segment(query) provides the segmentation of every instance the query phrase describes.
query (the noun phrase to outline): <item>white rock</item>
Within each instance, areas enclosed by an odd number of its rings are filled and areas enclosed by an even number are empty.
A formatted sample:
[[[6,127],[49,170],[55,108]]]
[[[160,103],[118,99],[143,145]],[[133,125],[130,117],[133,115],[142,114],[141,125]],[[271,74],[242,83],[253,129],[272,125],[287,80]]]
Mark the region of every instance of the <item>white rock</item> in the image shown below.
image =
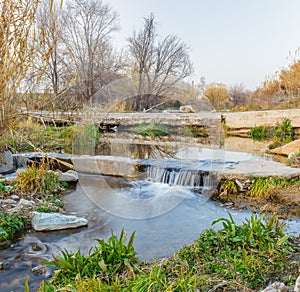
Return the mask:
[[[39,231],[43,231],[60,230],[64,229],[75,228],[83,226],[85,226],[88,224],[88,220],[76,216],[70,215],[65,215],[58,213],[49,213],[33,212],[32,215],[31,224],[34,230]]]
[[[1,178],[0,179],[0,183],[5,182],[7,182],[11,183],[15,181],[16,180],[16,176],[7,176],[9,177]]]
[[[183,105],[185,106],[180,106],[179,110],[182,112],[189,113],[194,113],[193,107],[190,105]]]
[[[294,289],[295,292],[300,292],[300,276],[299,276],[296,281]]]
[[[20,199],[19,196],[14,194],[15,195],[11,195],[11,199],[18,201]]]
[[[3,201],[3,204],[15,204],[13,205],[17,204],[17,201],[16,201],[12,199],[7,199]]]
[[[34,201],[30,201],[22,198],[19,202],[20,205],[29,206],[34,206],[35,204],[35,202]]]
[[[273,284],[269,286],[261,292],[288,292],[288,288],[282,283],[278,282],[274,282]]]
[[[61,181],[70,182],[74,182],[78,180],[78,173],[76,171],[72,170],[67,170],[69,171],[60,174],[59,176],[59,180]]]

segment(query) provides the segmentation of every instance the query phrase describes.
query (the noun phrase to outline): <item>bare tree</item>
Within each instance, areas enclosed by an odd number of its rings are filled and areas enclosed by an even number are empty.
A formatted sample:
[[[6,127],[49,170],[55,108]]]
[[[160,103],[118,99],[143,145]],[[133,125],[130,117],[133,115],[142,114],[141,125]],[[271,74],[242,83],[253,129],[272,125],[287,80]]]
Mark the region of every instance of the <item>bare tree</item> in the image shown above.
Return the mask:
[[[246,105],[250,94],[249,91],[246,90],[244,85],[242,84],[236,84],[231,87],[229,91],[230,97],[229,99],[234,107],[237,107]]]
[[[129,47],[129,51],[131,55],[131,63],[133,67],[132,71],[138,75],[138,80],[136,102],[136,110],[141,110],[146,107],[150,107],[150,102],[148,98],[143,97],[156,96],[166,94],[167,90],[180,81],[192,73],[192,65],[189,57],[187,45],[182,40],[177,37],[172,35],[168,35],[164,38],[160,39],[156,32],[156,25],[154,19],[154,15],[152,13],[144,19],[144,27],[138,32],[134,32],[133,36],[128,39]]]
[[[118,29],[117,20],[117,15],[110,6],[105,4],[101,1],[95,0],[70,0],[65,7],[63,15],[64,36],[64,40],[71,53],[75,68],[70,67],[70,71],[76,70],[77,74],[75,90],[78,96],[82,98],[86,101],[90,100],[94,93],[108,81],[108,74],[107,70],[111,72],[108,64],[112,65],[115,56],[111,53],[110,38],[112,33]]]
[[[47,68],[44,72],[44,81],[43,79],[44,86],[49,87],[51,92],[53,92],[56,97],[65,89],[67,82],[65,78],[66,75],[65,64],[66,59],[69,59],[66,46],[63,44],[61,34],[62,36],[62,31],[61,10],[54,5],[50,12],[48,1],[43,1],[40,6],[37,16],[37,22],[41,32],[45,34],[45,47],[43,50],[51,48],[49,55],[49,59]],[[44,53],[39,51],[38,58]],[[39,69],[39,61],[36,65],[37,69]]]

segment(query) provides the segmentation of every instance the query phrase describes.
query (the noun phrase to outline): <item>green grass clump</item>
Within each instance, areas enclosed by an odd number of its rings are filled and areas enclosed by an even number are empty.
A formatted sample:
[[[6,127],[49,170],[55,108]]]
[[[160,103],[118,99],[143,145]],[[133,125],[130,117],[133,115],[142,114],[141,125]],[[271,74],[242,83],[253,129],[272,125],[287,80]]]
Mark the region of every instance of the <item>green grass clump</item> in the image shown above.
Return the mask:
[[[60,269],[60,272],[56,274],[54,282],[58,284],[65,284],[77,280],[75,279],[93,278],[97,277],[106,283],[110,283],[115,276],[122,273],[133,273],[133,265],[139,261],[136,254],[133,244],[135,233],[134,231],[129,239],[128,244],[126,244],[126,234],[123,228],[119,238],[113,234],[106,243],[104,240],[96,239],[98,243],[89,251],[88,256],[82,255],[80,249],[75,253],[66,250],[62,251],[62,256],[54,257],[53,261],[47,263],[47,265],[51,265]]]
[[[270,140],[273,142],[269,145],[269,149],[273,149],[280,146],[288,143],[294,140],[294,137],[295,133],[290,120],[286,118],[284,118],[281,123],[277,122],[275,127],[256,126],[251,129],[249,133],[250,137],[255,141]]]
[[[75,126],[60,127],[50,126],[45,126],[38,124],[26,124],[13,132],[9,135],[4,135],[0,137],[0,148],[7,148],[12,149],[13,152],[31,152],[36,150],[46,152],[59,152],[72,153],[72,144],[75,128]]]
[[[1,211],[0,212],[0,242],[1,242],[14,238],[15,235],[19,232],[24,229],[29,222],[27,218],[24,216],[20,214],[16,213],[8,214]]]
[[[171,135],[170,134],[170,129],[167,125],[156,123],[142,123],[138,125],[129,129],[129,131],[136,133],[144,137],[148,136],[152,138]]]
[[[39,168],[35,166],[28,166],[27,168],[18,172],[17,173],[16,181],[14,183],[18,191],[22,193],[45,193],[43,194],[52,193],[58,193],[65,189],[65,183],[59,181],[59,175],[52,171],[50,171],[48,167],[42,166]]]
[[[292,238],[283,233],[284,225],[280,224],[275,216],[263,224],[263,216],[259,217],[252,215],[250,219],[246,219],[245,223],[241,225],[237,225],[230,215],[230,219],[221,218],[213,222],[213,225],[219,222],[223,224],[223,229],[217,231],[210,229],[204,233],[190,246],[182,248],[178,253],[179,258],[183,261],[187,261],[190,270],[194,269],[197,273],[204,274],[213,275],[217,278],[221,278],[229,283],[237,282],[241,285],[256,289],[264,287],[268,284],[270,276],[276,275],[277,280],[283,280],[282,276],[285,274],[285,266],[289,261],[292,262],[291,256],[293,249]]]
[[[253,289],[257,291],[267,286],[270,282],[279,281],[284,282],[288,285],[292,285],[295,281],[298,271],[297,260],[294,255],[299,254],[299,247],[294,243],[294,239],[284,233],[284,224],[280,224],[276,215],[265,221],[263,216],[253,215],[240,225],[236,224],[229,213],[229,218],[220,218],[211,224],[221,223],[223,228],[216,230],[211,228],[202,233],[196,241],[190,245],[182,247],[174,256],[152,262],[139,262],[133,247],[134,232],[126,246],[124,229],[119,239],[113,234],[107,243],[102,240],[97,240],[98,244],[85,256],[81,254],[79,249],[77,253],[71,253],[65,250],[62,257],[58,257],[48,264],[59,268],[48,284],[43,283],[40,291],[81,291],[134,291],[138,292],[149,291],[217,291],[215,287],[222,287],[223,291],[249,291]]]
[[[249,134],[251,138],[255,141],[260,141],[273,138],[272,137],[272,132],[270,128],[263,126],[256,126],[252,128],[251,129]]]
[[[285,188],[292,186],[300,185],[300,178],[297,177],[293,178],[268,177],[266,177],[268,178],[259,177],[255,178],[254,178],[250,191],[250,196],[255,197],[260,197],[258,196],[267,197],[273,193],[277,190]]]

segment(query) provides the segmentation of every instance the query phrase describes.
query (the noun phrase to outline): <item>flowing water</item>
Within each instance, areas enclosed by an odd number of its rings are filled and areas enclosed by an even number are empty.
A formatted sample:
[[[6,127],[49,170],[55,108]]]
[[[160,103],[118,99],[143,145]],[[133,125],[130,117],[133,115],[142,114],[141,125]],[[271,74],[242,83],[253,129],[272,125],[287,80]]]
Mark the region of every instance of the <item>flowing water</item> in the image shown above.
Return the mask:
[[[252,159],[266,159],[259,156],[255,156],[247,154],[206,149],[182,148],[166,158],[158,159],[156,154],[146,166],[146,170],[142,178],[130,179],[87,174],[80,174],[77,189],[66,194],[64,198],[66,213],[84,217],[89,220],[89,226],[83,228],[53,232],[40,232],[30,231],[24,234],[22,238],[10,247],[0,251],[0,260],[2,267],[0,271],[0,291],[23,291],[24,278],[28,274],[30,287],[34,291],[45,276],[37,275],[32,271],[43,260],[48,260],[65,248],[69,250],[76,251],[79,247],[84,254],[96,243],[93,239],[108,239],[112,231],[118,235],[123,227],[129,235],[136,229],[136,237],[134,245],[139,257],[144,260],[170,256],[185,244],[189,244],[198,237],[201,232],[210,227],[213,220],[222,217],[228,217],[229,211],[238,224],[251,215],[249,212],[229,209],[210,200],[210,192],[215,186],[213,173],[225,169],[237,161]],[[297,222],[295,230],[300,226]],[[48,276],[53,272],[49,270]]]

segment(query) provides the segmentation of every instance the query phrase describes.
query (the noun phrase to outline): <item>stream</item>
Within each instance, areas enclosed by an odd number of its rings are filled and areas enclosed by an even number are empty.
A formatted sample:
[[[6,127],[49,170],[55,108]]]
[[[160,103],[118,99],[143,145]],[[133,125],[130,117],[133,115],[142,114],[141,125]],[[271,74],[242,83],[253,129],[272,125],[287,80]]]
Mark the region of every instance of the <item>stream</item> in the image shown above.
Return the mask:
[[[39,266],[41,261],[51,260],[53,255],[59,255],[61,249],[76,251],[79,247],[84,254],[97,242],[93,239],[109,239],[112,231],[118,236],[123,227],[129,236],[135,229],[136,235],[134,246],[140,259],[149,261],[170,256],[184,245],[192,243],[204,230],[210,227],[213,220],[222,217],[228,217],[228,211],[239,224],[252,214],[247,211],[229,209],[225,206],[209,199],[209,191],[216,186],[208,173],[215,169],[223,169],[238,161],[245,160],[258,160],[271,158],[247,153],[199,148],[183,147],[170,156],[170,151],[148,151],[147,156],[153,158],[153,162],[148,166],[143,176],[132,179],[80,173],[76,190],[65,192],[64,201],[66,214],[73,214],[86,218],[89,222],[88,227],[52,232],[36,232],[32,230],[27,232],[9,248],[0,250],[0,291],[24,291],[24,278],[29,275],[29,284],[31,291],[35,291],[39,286],[41,280],[51,276],[51,268],[46,275],[39,275],[33,272],[35,267]],[[300,229],[300,222],[291,221],[287,223],[289,232],[296,234]],[[195,176],[193,166],[196,162],[199,173],[199,161],[202,161],[201,179]],[[175,162],[179,160],[186,161],[179,166]],[[141,150],[138,145],[132,149]],[[128,154],[118,148],[118,152]],[[220,228],[220,224],[215,227]]]

